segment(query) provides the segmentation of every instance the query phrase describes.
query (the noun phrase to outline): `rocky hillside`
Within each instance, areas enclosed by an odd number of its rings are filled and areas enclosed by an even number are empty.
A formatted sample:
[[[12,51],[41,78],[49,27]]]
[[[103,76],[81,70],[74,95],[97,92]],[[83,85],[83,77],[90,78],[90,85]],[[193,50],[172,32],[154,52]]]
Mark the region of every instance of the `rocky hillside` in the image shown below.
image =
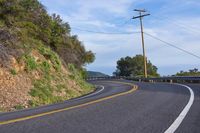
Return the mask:
[[[54,103],[62,101],[88,93],[93,91],[93,87],[88,84],[84,81],[85,70],[81,67],[84,65],[93,62],[94,58],[94,54],[90,51],[86,51],[83,44],[78,39],[78,37],[70,34],[70,28],[69,24],[62,21],[59,16],[54,14],[51,16],[48,15],[43,5],[36,0],[0,0],[0,111],[7,111],[37,106]]]

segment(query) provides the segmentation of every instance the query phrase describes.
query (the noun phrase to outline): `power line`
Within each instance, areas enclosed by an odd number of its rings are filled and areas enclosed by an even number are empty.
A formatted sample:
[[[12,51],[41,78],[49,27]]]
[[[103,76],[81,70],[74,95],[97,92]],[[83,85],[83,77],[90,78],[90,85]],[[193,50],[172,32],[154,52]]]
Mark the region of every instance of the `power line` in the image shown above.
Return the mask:
[[[179,22],[181,21],[177,22],[178,21],[175,22],[174,20],[174,23],[183,27],[190,28],[191,30],[196,28],[190,25],[184,25],[186,24]],[[165,19],[169,21],[170,18],[165,16],[164,20]],[[194,29],[194,31],[195,31],[195,30]],[[196,29],[196,31],[197,31],[197,30]]]
[[[123,22],[124,23],[118,24],[115,25],[117,26],[123,26],[127,24],[129,21],[130,23],[130,21],[132,18],[128,20]]]
[[[131,32],[107,32],[95,31],[84,29],[79,28],[75,27],[71,27],[72,29],[80,31],[88,32],[98,34],[111,34],[115,35],[124,34],[136,34],[141,33],[139,31]]]
[[[176,21],[177,22],[173,21],[170,21],[169,18],[165,17],[167,18],[164,18],[153,15],[153,17],[164,22],[167,21],[177,26],[178,26],[186,31],[188,31],[193,32],[196,36],[197,32],[199,35],[200,32],[196,30],[193,30],[195,29],[187,25],[181,24],[183,23],[179,23]],[[165,20],[164,21],[164,19],[165,19]],[[190,27],[190,28],[189,29],[189,27]],[[191,28],[192,28],[192,29],[191,30]]]
[[[166,41],[162,40],[157,37],[145,32],[143,33],[150,37],[159,41],[167,45],[177,49],[188,54],[197,58],[200,59],[200,56],[197,55],[186,50],[176,46],[173,44]]]

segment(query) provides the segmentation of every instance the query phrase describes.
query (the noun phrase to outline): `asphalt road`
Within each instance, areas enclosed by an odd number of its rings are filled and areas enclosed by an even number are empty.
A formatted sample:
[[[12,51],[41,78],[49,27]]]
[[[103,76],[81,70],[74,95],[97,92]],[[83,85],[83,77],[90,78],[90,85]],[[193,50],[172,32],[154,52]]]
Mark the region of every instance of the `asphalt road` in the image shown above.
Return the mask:
[[[100,88],[94,93],[87,96],[76,99],[73,99],[62,103],[31,109],[14,112],[0,114],[0,121],[2,122],[21,118],[25,118],[28,116],[32,116],[65,108],[75,107],[70,109],[38,117],[7,124],[0,125],[0,133],[161,133],[166,132],[176,119],[179,118],[179,114],[184,110],[191,98],[190,92],[186,87],[174,84],[158,83],[133,83],[139,86],[138,90],[130,92],[133,88],[132,86],[125,84],[113,82],[97,81],[92,81],[93,84],[101,85],[105,86]],[[194,101],[186,116],[180,124],[175,133],[200,133],[200,84],[195,85],[187,85],[194,91]],[[123,94],[113,97],[112,96],[117,94]],[[131,81],[122,81],[126,83]],[[85,106],[76,106],[81,104]],[[103,98],[103,100],[97,100]],[[92,103],[87,105],[86,103]],[[92,101],[97,101],[93,103]]]

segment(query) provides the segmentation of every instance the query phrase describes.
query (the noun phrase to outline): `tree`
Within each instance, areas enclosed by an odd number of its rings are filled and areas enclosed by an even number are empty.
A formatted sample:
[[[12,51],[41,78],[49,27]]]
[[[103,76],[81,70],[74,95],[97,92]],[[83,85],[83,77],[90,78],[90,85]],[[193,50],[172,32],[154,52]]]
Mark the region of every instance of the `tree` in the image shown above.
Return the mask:
[[[196,68],[192,69],[188,70],[190,71],[181,71],[175,74],[177,75],[174,76],[200,76],[200,71]]]
[[[142,76],[144,71],[143,60],[143,56],[141,55],[136,55],[136,56],[131,58],[131,57],[128,56],[117,61],[117,70],[113,73],[117,76]],[[148,76],[157,77],[160,75],[157,72],[157,67],[154,65],[149,61],[148,60],[147,65]]]
[[[93,52],[91,51],[87,51],[84,56],[84,63],[88,64],[94,62],[95,58],[95,56]]]
[[[32,48],[38,48],[38,45],[45,45],[49,47],[59,55],[63,60],[67,64],[72,63],[78,68],[80,68],[87,64],[94,62],[95,57],[94,53],[86,50],[82,42],[79,40],[77,35],[71,35],[71,29],[69,23],[63,21],[60,15],[55,14],[49,15],[48,14],[44,6],[37,0],[0,0],[0,42],[4,45],[12,47],[22,48],[26,48],[30,50]]]

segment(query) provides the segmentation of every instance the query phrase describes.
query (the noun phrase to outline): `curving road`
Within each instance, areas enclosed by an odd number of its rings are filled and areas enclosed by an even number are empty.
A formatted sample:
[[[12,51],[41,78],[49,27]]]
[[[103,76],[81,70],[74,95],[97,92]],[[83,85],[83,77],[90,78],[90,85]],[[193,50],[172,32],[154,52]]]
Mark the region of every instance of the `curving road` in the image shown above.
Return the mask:
[[[0,114],[0,133],[165,133],[173,132],[180,133],[200,133],[200,84],[192,85],[187,85],[195,95],[192,100],[192,95],[190,91],[187,87],[175,84],[157,83],[136,83],[140,88],[136,90],[131,84],[134,82],[120,80],[122,81],[92,81],[90,82],[96,85],[102,85],[94,93],[75,99],[69,100],[65,102],[57,104],[40,107],[35,109],[31,109],[14,112]],[[179,120],[179,125],[174,121]],[[170,127],[175,130],[169,130]],[[191,106],[187,106],[190,102]],[[183,112],[183,115],[179,114]]]

